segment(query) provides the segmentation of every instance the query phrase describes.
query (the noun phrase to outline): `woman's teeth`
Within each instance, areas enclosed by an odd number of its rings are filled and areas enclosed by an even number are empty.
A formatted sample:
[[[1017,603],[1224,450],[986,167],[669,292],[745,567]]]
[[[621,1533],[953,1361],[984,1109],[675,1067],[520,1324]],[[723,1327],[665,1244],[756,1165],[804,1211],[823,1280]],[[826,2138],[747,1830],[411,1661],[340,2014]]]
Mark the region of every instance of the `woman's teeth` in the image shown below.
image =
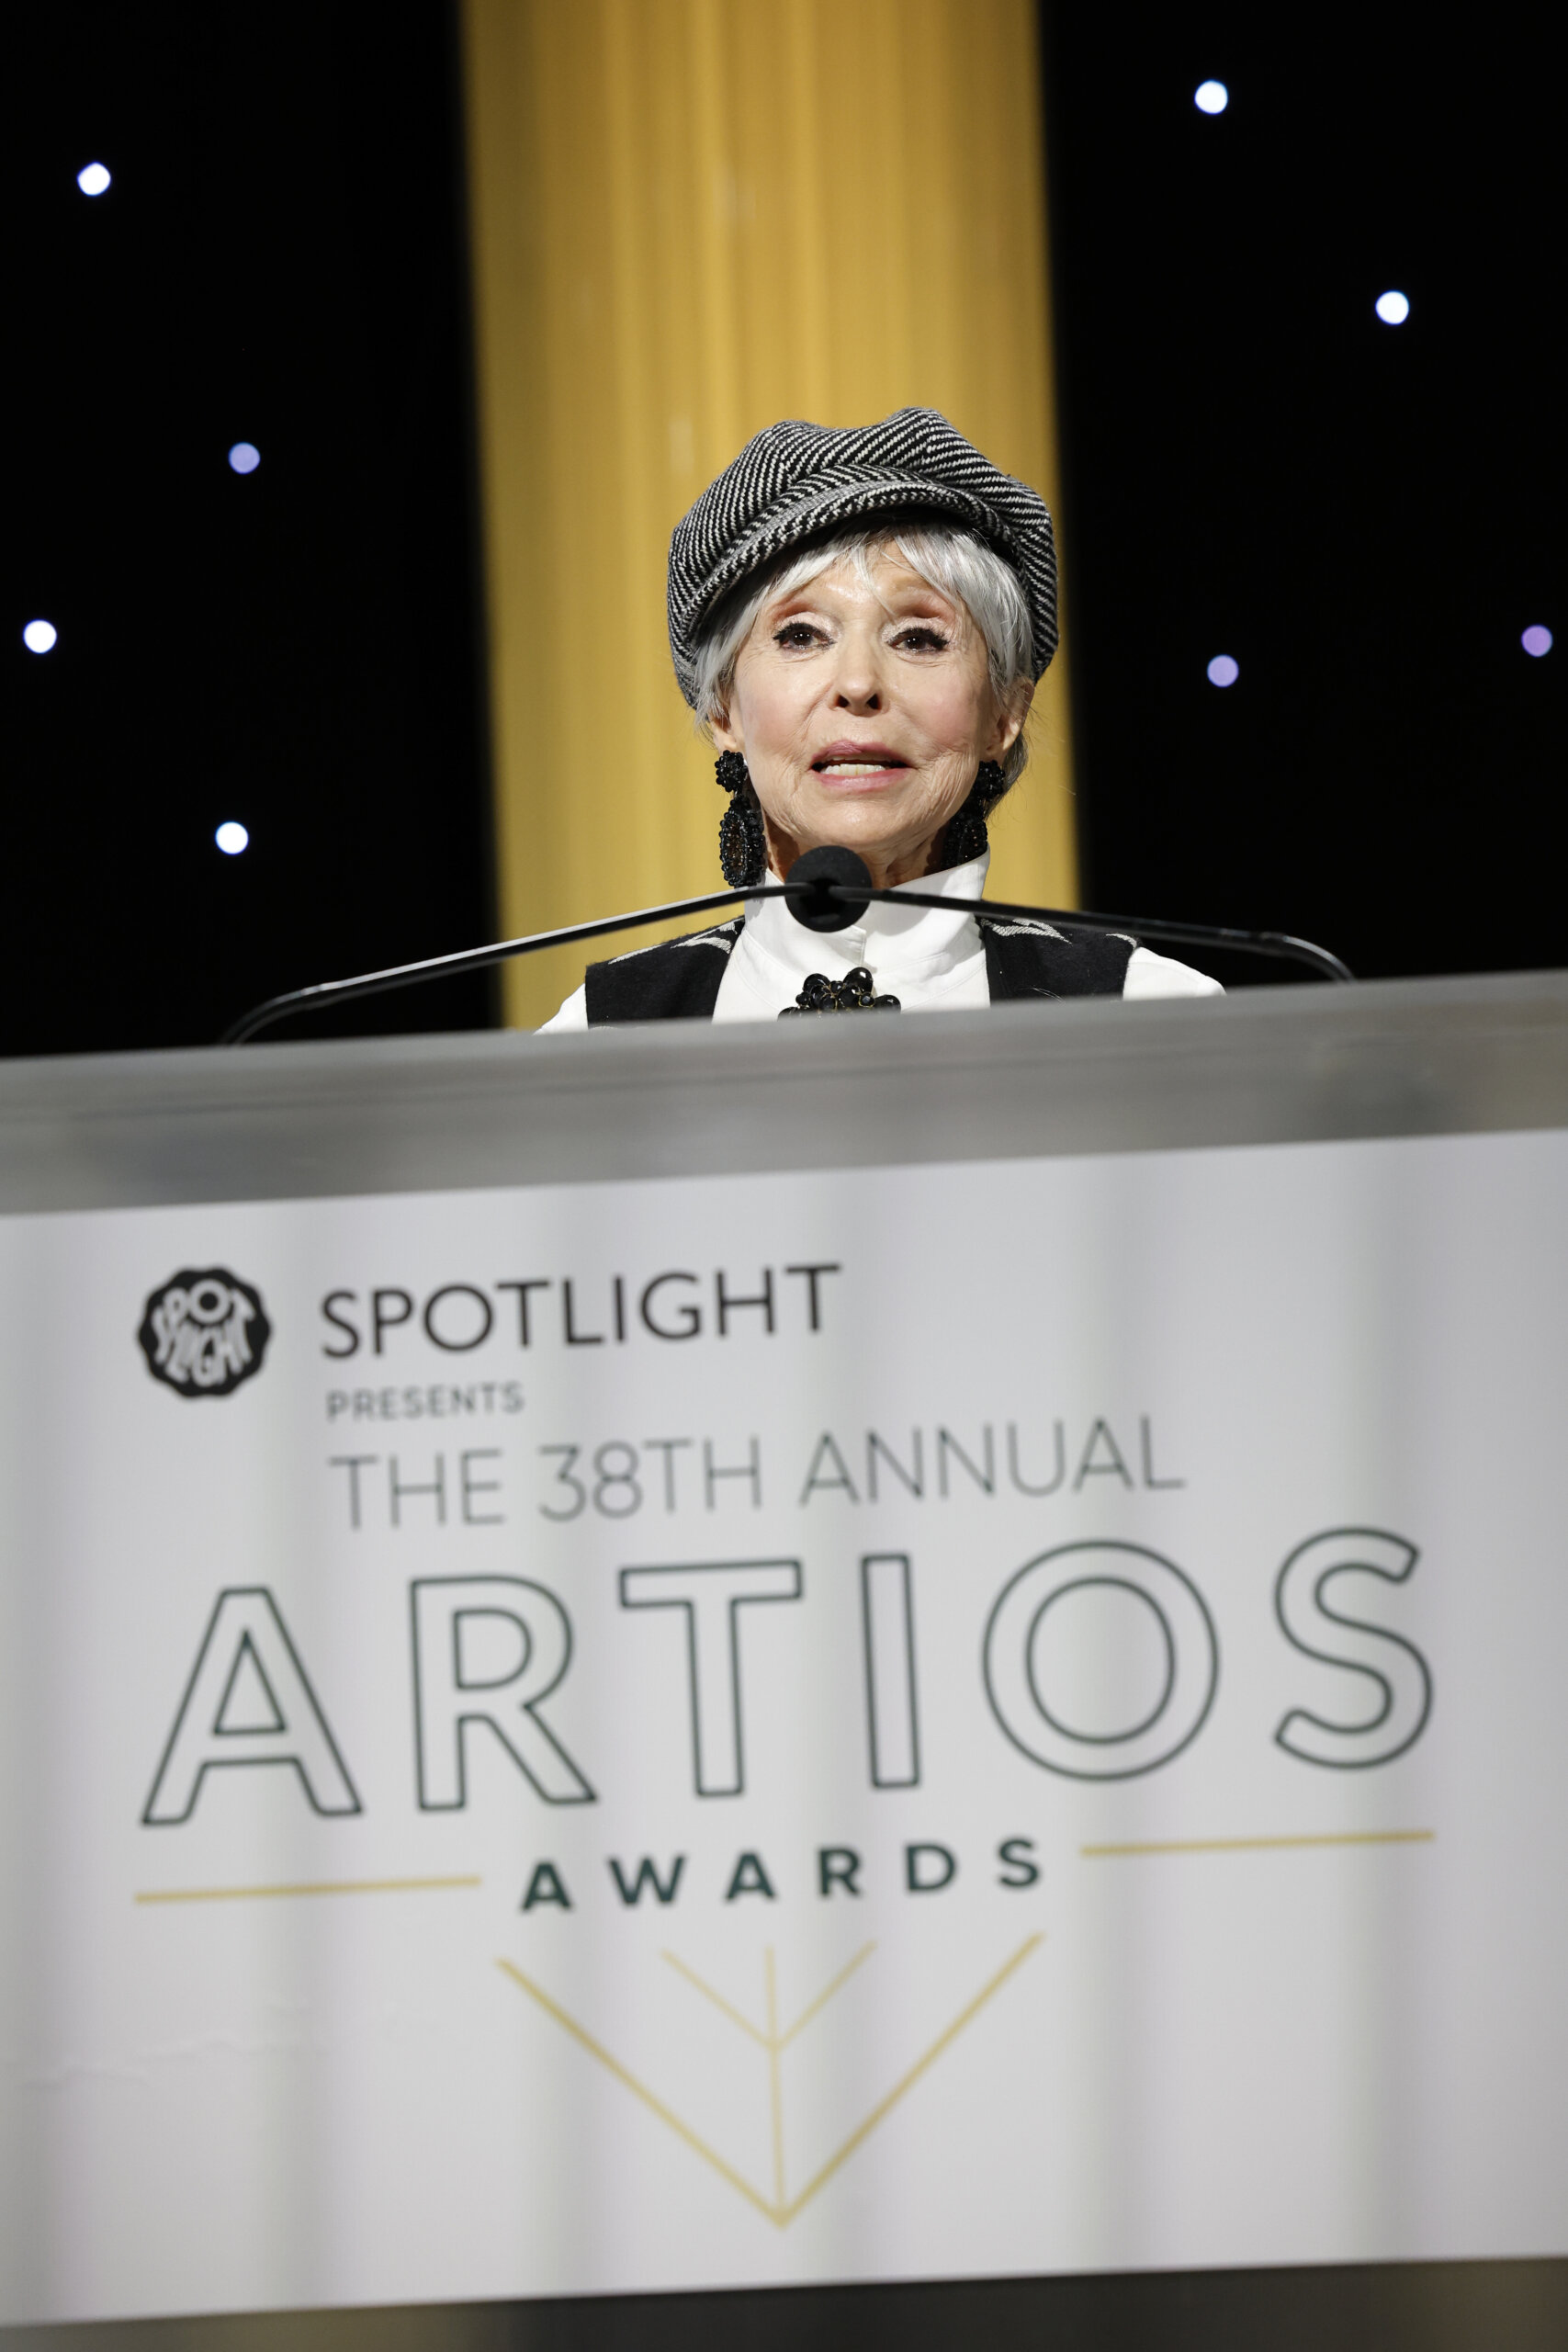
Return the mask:
[[[855,777],[879,774],[905,764],[889,759],[865,762],[832,761],[818,764],[816,772],[827,775]]]

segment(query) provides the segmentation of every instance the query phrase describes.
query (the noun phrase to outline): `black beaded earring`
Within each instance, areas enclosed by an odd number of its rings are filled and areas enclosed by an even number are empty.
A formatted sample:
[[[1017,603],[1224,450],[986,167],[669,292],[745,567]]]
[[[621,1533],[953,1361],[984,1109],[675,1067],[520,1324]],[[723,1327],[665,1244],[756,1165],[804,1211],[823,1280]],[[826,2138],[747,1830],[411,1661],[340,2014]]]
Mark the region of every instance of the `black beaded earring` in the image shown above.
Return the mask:
[[[716,779],[731,798],[719,825],[719,854],[723,877],[732,889],[753,888],[764,881],[768,868],[766,839],[761,811],[742,755],[726,751],[716,761]]]
[[[1000,764],[989,761],[980,763],[970,795],[945,828],[942,847],[942,864],[949,867],[969,863],[988,848],[987,817],[1007,788]]]

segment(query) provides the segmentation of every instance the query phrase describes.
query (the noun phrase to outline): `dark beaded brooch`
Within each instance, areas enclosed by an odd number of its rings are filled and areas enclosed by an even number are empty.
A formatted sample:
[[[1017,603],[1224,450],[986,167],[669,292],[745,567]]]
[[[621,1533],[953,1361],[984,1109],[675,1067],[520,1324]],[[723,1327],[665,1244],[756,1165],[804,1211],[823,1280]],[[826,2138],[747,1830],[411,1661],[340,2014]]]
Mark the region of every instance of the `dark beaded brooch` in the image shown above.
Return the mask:
[[[863,967],[852,970],[842,982],[835,983],[820,974],[809,975],[794,1005],[782,1010],[779,1019],[806,1014],[866,1010],[900,1011],[900,1001],[892,994],[876,994],[874,981],[869,969]]]

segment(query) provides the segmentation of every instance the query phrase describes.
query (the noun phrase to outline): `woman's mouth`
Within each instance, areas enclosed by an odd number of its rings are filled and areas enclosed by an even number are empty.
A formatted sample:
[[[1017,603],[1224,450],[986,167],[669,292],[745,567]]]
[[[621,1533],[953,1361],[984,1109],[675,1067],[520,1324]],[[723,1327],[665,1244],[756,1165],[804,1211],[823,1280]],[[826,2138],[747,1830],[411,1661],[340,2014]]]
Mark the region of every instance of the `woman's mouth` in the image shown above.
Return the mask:
[[[812,763],[814,772],[825,777],[849,782],[862,780],[905,769],[909,763],[887,747],[877,744],[862,745],[839,743],[826,748]]]

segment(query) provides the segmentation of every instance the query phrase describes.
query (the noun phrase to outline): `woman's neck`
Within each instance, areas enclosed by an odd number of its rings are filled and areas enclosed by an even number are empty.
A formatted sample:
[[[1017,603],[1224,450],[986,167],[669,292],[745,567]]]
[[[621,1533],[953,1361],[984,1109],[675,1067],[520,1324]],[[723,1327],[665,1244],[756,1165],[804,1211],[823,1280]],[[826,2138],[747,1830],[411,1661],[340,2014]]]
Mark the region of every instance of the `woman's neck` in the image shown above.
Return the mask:
[[[941,854],[946,825],[914,847],[903,845],[889,847],[846,843],[865,864],[874,888],[891,888],[917,881],[942,868],[946,862]],[[819,844],[799,842],[764,820],[769,859],[773,871],[783,877],[806,848]]]

